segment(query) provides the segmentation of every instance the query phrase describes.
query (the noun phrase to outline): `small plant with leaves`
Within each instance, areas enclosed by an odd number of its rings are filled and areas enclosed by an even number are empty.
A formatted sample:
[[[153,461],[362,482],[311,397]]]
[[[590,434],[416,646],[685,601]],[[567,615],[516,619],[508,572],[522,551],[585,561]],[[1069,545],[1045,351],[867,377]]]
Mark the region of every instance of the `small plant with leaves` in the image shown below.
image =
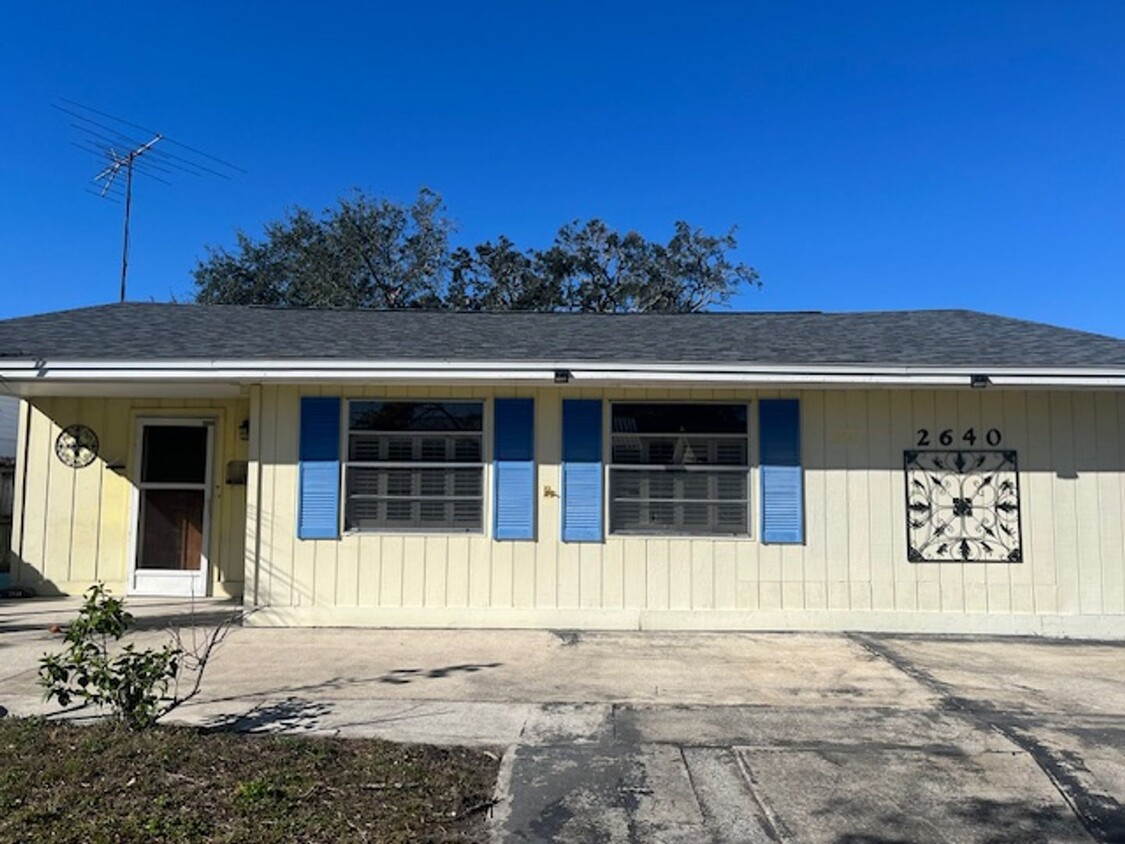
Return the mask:
[[[218,626],[199,642],[193,638],[194,649],[186,649],[179,630],[172,631],[170,641],[159,648],[137,649],[134,644],[115,645],[136,624],[121,598],[113,597],[103,584],[99,583],[87,590],[77,618],[65,632],[66,650],[58,654],[47,654],[41,658],[39,676],[47,700],[55,700],[64,707],[75,701],[111,710],[114,717],[132,728],[148,727],[198,693],[203,671],[214,648],[225,636],[233,619]],[[185,669],[191,676],[181,689]]]

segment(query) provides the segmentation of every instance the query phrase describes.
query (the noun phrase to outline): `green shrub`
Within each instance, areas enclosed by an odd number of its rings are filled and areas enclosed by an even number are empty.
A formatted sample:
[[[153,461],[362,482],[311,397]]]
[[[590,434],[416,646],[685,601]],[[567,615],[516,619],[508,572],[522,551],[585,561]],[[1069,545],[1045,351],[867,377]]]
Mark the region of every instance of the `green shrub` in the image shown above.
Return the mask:
[[[112,654],[111,649],[134,625],[133,616],[125,610],[123,600],[113,597],[100,582],[87,590],[78,618],[66,629],[65,640],[68,648],[60,654],[44,655],[40,661],[39,682],[45,689],[45,698],[66,706],[75,700],[110,710],[116,718],[133,728],[149,727],[176,703],[175,697],[168,697],[169,688],[177,678],[182,664],[183,650],[169,642],[159,649],[137,650],[133,644],[127,644]]]

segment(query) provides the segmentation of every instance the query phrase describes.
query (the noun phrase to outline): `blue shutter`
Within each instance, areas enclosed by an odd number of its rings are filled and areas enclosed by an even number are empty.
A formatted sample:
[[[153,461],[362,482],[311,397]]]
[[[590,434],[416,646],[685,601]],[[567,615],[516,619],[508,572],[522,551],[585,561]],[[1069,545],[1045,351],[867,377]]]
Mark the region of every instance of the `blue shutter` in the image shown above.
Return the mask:
[[[299,465],[298,537],[302,539],[339,539],[340,459],[340,398],[305,397],[301,399],[300,424]]]
[[[562,449],[562,541],[599,541],[603,540],[602,404],[600,400],[563,400]]]
[[[762,541],[768,543],[803,543],[803,485],[800,452],[800,421],[798,400],[789,399],[762,399],[759,404],[759,424],[761,491]]]
[[[534,449],[534,400],[529,398],[495,399],[494,406],[494,537],[498,540],[534,540],[535,494],[536,487]]]

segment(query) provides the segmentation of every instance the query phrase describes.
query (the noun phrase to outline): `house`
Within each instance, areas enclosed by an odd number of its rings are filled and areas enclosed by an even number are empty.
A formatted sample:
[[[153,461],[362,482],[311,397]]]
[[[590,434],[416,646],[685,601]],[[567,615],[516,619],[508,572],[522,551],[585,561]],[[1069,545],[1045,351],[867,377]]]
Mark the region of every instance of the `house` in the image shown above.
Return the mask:
[[[639,315],[345,311],[127,303],[0,321],[0,380],[26,401],[19,434],[12,579],[41,593],[77,593],[97,579],[130,594],[242,596],[254,624],[706,629],[848,629],[1125,637],[1125,340],[968,311]]]
[[[16,447],[18,424],[18,414],[19,402],[16,398],[0,393],[0,462],[14,459],[16,452]]]

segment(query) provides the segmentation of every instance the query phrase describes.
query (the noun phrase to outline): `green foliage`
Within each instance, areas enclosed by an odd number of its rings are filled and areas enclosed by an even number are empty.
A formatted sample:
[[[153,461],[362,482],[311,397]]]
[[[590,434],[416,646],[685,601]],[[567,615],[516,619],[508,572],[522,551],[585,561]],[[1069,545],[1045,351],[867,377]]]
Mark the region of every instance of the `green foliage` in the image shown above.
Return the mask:
[[[440,197],[424,188],[409,207],[383,199],[372,198],[359,191],[343,198],[319,220],[308,209],[294,208],[281,220],[266,224],[263,240],[256,240],[238,231],[236,251],[209,247],[207,259],[198,262],[194,272],[197,301],[204,303],[277,305],[335,308],[393,308],[431,306],[440,301],[444,276],[448,266],[451,223],[442,216],[443,206]]]
[[[40,684],[45,688],[45,698],[66,707],[74,700],[110,709],[117,719],[134,728],[148,727],[169,709],[168,689],[179,672],[183,650],[168,643],[159,649],[137,650],[133,644],[128,644],[111,653],[113,644],[122,638],[134,624],[133,616],[125,610],[123,600],[113,597],[100,582],[87,590],[78,618],[65,630],[66,650],[59,654],[44,655],[40,662]]]
[[[456,309],[615,312],[692,312],[723,303],[742,287],[759,284],[758,273],[748,265],[731,261],[729,254],[738,248],[734,228],[717,237],[679,221],[667,243],[649,240],[637,232],[619,233],[598,219],[564,225],[547,249],[521,249],[505,236],[471,247],[450,248],[451,225],[439,195],[424,188],[409,206],[355,192],[319,217],[300,207],[265,227],[264,238],[257,240],[239,231],[234,251],[212,247],[194,269],[197,302],[352,308],[451,308]]]
[[[521,310],[549,311],[562,309],[566,303],[560,279],[546,271],[541,254],[521,252],[508,238],[501,236],[495,244],[488,242],[479,245],[470,250],[461,246],[451,254],[451,278],[443,304],[454,309],[496,311]]]
[[[251,809],[257,804],[284,796],[283,790],[277,788],[270,779],[263,777],[256,777],[251,779],[238,782],[234,788],[234,803],[244,809]]]

